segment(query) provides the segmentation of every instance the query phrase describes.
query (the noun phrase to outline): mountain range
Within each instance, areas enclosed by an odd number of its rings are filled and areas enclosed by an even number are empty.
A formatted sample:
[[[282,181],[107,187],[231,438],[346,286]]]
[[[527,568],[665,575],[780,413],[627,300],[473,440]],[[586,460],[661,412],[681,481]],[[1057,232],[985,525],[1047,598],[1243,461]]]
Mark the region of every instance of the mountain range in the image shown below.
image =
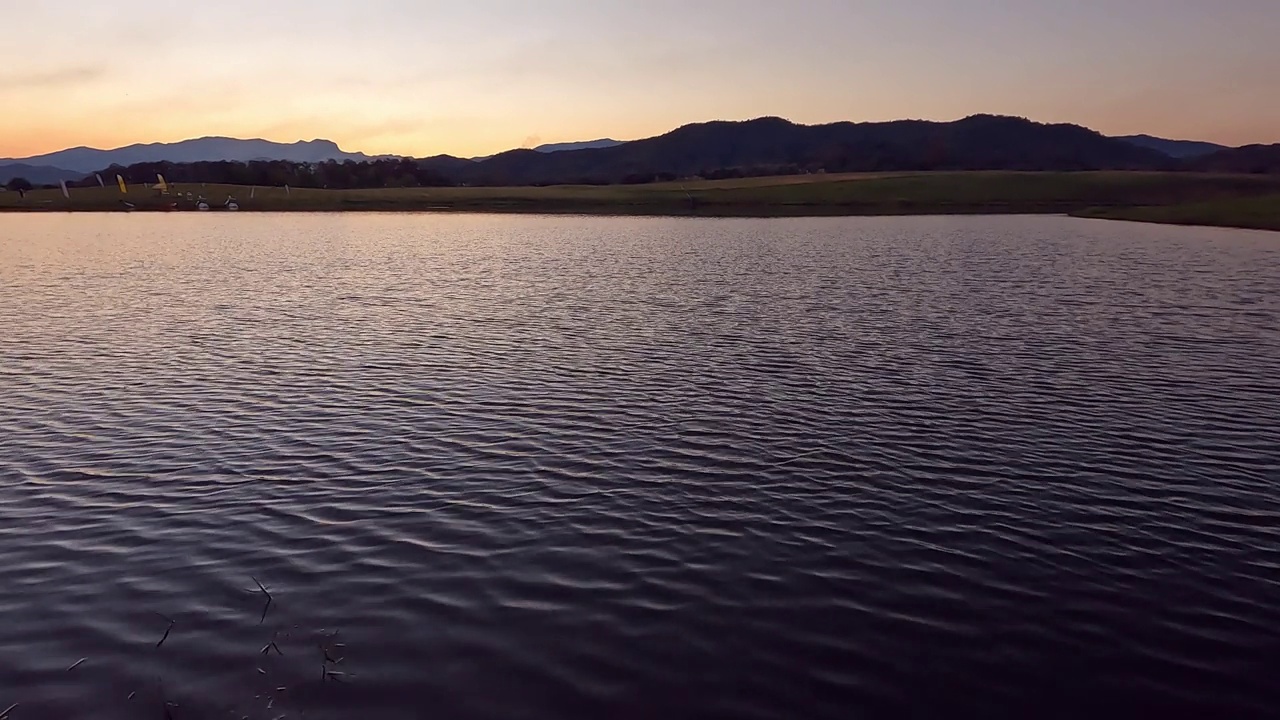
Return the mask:
[[[1158,138],[1146,135],[1110,137],[1077,125],[1040,123],[1009,116],[977,115],[950,122],[913,120],[873,123],[796,124],[778,117],[690,124],[656,137],[626,142],[609,139],[545,145],[471,159],[443,155],[414,161],[419,169],[448,184],[513,185],[644,182],[693,176],[712,177],[819,172],[955,170],[1006,170],[1175,169],[1265,172],[1274,165],[1280,146],[1253,146],[1235,149],[1209,143]],[[329,160],[363,162],[401,158],[344,151],[333,141],[315,140],[292,143],[209,137],[174,143],[141,144],[110,150],[80,147],[28,158],[0,160],[0,184],[19,176],[39,185],[78,180],[109,167],[162,162],[178,164],[272,160],[311,164]]]
[[[1109,137],[1077,125],[1040,123],[1016,116],[977,115],[950,122],[907,120],[889,122],[801,125],[774,116],[739,122],[720,121],[687,125],[660,136],[605,147],[544,153],[533,150],[512,150],[477,162],[461,163],[444,155],[419,162],[454,183],[484,185],[601,184],[644,182],[691,177],[713,178],[822,172],[886,172],[948,170],[1161,170],[1190,169],[1188,162],[1212,159],[1220,150],[1182,141]]]
[[[63,180],[71,182],[114,165],[123,166],[156,162],[188,163],[192,162],[274,160],[314,163],[329,160],[361,162],[398,156],[370,156],[363,153],[343,151],[334,141],[322,139],[285,143],[256,139],[240,139],[224,137],[205,137],[172,143],[136,144],[109,150],[84,147],[78,147],[31,157],[0,159],[0,185],[16,177],[22,177],[37,185],[55,184]],[[623,142],[606,138],[592,141],[545,144],[534,148],[535,152],[546,153],[612,147]]]
[[[597,149],[611,147],[623,144],[625,142],[606,138],[592,141],[569,142],[546,144],[536,146],[531,150],[541,153],[549,153],[588,149]],[[480,162],[490,159],[493,155],[469,158],[469,160]]]
[[[12,165],[35,167],[48,176],[60,171],[63,175],[51,181],[78,179],[113,165],[126,166],[138,163],[164,161],[172,162],[282,160],[294,162],[319,162],[330,159],[339,160],[367,161],[375,158],[358,152],[345,152],[334,142],[322,139],[284,143],[258,139],[239,139],[224,137],[204,137],[173,143],[136,144],[110,150],[80,147],[20,159],[0,159],[0,181],[8,180],[3,175],[15,173]],[[28,176],[34,182],[41,182]]]

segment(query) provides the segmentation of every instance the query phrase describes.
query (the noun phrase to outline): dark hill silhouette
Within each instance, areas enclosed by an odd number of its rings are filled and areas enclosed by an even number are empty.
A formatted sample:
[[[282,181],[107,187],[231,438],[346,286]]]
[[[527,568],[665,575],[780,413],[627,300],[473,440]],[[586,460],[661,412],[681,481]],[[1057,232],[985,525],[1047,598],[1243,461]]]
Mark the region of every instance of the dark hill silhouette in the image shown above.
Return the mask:
[[[470,159],[465,159],[443,154],[422,159],[417,161],[422,166],[450,177],[456,177],[472,169],[478,161]]]
[[[1211,154],[1196,158],[1188,162],[1188,169],[1206,172],[1264,174],[1280,174],[1280,144],[1264,145],[1258,144],[1226,149]]]
[[[981,115],[947,123],[911,120],[882,123],[841,123],[807,126],[772,117],[740,122],[719,121],[687,125],[663,135],[610,147],[546,153],[517,149],[455,169],[459,181],[472,184],[512,185],[582,183],[607,184],[693,176],[714,177],[823,171],[1038,170],[1165,169],[1174,165],[1166,155],[1074,125],[1037,123],[1021,118]],[[439,158],[429,161],[433,169],[444,171]]]

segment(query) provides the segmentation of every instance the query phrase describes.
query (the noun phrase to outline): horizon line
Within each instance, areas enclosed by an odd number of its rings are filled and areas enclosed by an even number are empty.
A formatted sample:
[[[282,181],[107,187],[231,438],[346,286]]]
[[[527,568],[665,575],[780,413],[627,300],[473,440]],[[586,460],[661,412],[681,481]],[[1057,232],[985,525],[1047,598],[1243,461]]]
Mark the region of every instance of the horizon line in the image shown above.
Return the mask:
[[[810,123],[799,122],[781,115],[769,114],[737,119],[720,118],[687,122],[653,135],[623,140],[610,136],[602,136],[589,140],[555,140],[539,143],[535,146],[509,147],[486,154],[472,155],[438,152],[420,155],[400,153],[372,153],[361,150],[349,150],[338,141],[325,137],[300,138],[295,140],[277,140],[262,136],[243,137],[221,134],[201,134],[174,140],[140,141],[112,147],[96,147],[88,145],[76,145],[20,157],[0,157],[0,162],[8,164],[22,164],[51,155],[78,150],[98,152],[115,152],[132,148],[160,145],[172,145],[203,140],[226,140],[240,142],[265,142],[280,145],[295,145],[321,142],[333,144],[341,153],[363,155],[371,159],[390,157],[414,158],[418,159],[445,156],[463,159],[485,158],[511,151],[563,144],[586,143],[610,140],[621,144],[656,138],[687,127],[717,123],[740,124],[765,120],[782,120],[791,124],[807,127],[817,127],[842,124],[868,125],[907,122],[921,122],[937,124],[950,124],[977,117],[989,117],[1019,119],[1043,125],[1070,125],[1084,128],[1111,138],[1147,137],[1180,142],[1211,144],[1229,148],[1238,148],[1253,145],[1268,145],[1280,143],[1263,141],[1234,145],[1199,139],[1173,138],[1147,133],[1132,133],[1113,135],[1081,123],[1062,121],[1042,121],[1023,115],[1003,113],[978,112],[947,120],[907,117],[890,120],[839,120]]]

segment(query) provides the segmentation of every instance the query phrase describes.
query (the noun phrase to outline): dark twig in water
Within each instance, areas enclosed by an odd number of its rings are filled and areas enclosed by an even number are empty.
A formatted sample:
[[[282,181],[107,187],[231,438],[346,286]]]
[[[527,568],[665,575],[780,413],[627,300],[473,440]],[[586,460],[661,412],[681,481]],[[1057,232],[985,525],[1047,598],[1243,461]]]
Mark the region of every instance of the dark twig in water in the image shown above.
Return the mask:
[[[165,642],[176,622],[170,619],[169,625],[164,633],[162,637],[156,646],[158,648]]]
[[[337,651],[338,648],[345,648],[345,644],[332,642],[336,638],[340,630],[336,630],[330,634],[326,634],[325,638],[321,640],[317,643],[326,664],[331,664],[336,665],[342,662],[344,658]]]
[[[129,700],[133,700],[137,694],[135,690],[129,694],[129,695],[127,699]]]
[[[259,624],[261,624],[265,621],[265,617],[271,606],[272,605],[273,597],[267,588],[255,577],[251,576],[258,588],[267,598],[267,602],[263,609]]]
[[[88,657],[83,657],[77,661],[67,668],[68,672],[75,669],[86,661]]]
[[[11,712],[19,706],[19,703],[13,703],[2,711],[0,711],[0,720],[7,720]]]
[[[272,598],[271,594],[262,584],[256,577],[251,577],[255,583],[264,595],[265,594],[268,598]]]
[[[274,649],[277,653],[279,655],[283,656],[283,652],[276,643],[276,635],[274,632],[271,641],[260,650],[261,655],[268,655],[270,651]]]
[[[270,655],[271,651],[275,651],[276,655],[284,655],[284,651],[275,643],[275,636],[274,632],[271,636],[271,642],[265,644],[260,651],[263,655]],[[259,667],[259,673],[265,674],[267,673],[262,673],[261,667]]]
[[[326,664],[322,664],[322,682],[330,680],[339,681],[346,677],[348,673],[332,670],[330,670]]]

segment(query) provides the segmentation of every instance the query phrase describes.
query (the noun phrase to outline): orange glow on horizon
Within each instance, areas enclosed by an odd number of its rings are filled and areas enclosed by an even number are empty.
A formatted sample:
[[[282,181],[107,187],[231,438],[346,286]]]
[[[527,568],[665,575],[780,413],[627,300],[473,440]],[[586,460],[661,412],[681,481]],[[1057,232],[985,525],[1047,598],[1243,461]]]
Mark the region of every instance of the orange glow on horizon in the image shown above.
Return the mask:
[[[1142,133],[1235,145],[1280,142],[1280,98],[1271,69],[1280,66],[1280,49],[1266,29],[1280,25],[1280,2],[1241,0],[1226,7],[1159,6],[1158,19],[1137,7],[1156,0],[1136,0],[1122,8],[1028,0],[1013,7],[965,9],[948,0],[842,2],[798,0],[800,11],[759,0],[708,0],[693,6],[673,0],[631,5],[559,0],[558,11],[501,0],[478,0],[471,4],[363,0],[359,8],[332,0],[225,1],[219,15],[253,19],[229,34],[222,23],[192,23],[138,0],[118,0],[109,7],[89,0],[63,0],[59,4],[14,3],[4,9],[9,36],[0,48],[0,130],[0,157],[21,158],[84,145],[103,148],[215,135],[289,142],[325,138],[352,152],[473,157],[538,143],[650,137],[687,123],[774,115],[805,123],[920,119],[953,120],[976,112],[1018,115],[1044,122],[1073,122],[1112,135]]]

